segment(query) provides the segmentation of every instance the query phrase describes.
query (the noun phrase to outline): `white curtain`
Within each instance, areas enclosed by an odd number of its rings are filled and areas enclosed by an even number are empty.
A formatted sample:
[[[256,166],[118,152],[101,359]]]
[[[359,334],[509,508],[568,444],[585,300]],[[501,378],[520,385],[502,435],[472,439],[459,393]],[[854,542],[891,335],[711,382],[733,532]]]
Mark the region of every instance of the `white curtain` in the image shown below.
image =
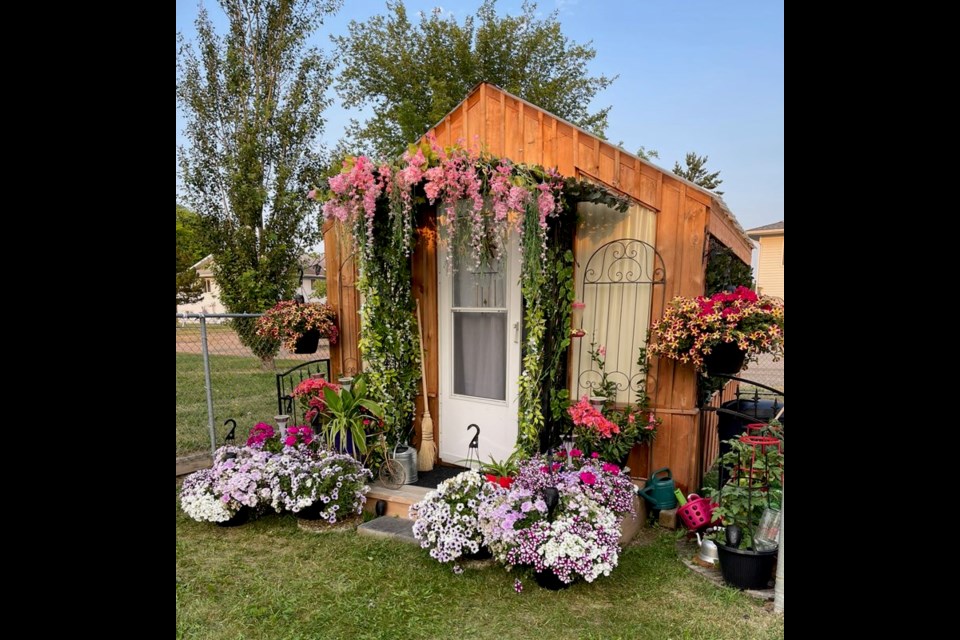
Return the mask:
[[[639,377],[636,364],[640,347],[645,344],[650,320],[652,292],[662,293],[662,285],[638,284],[629,282],[648,281],[663,275],[654,273],[654,253],[647,247],[630,243],[607,245],[612,241],[628,239],[639,240],[653,247],[656,242],[656,213],[639,205],[632,205],[625,214],[602,205],[581,203],[578,208],[580,217],[575,244],[575,283],[577,300],[587,304],[582,314],[582,328],[587,335],[572,342],[573,360],[570,392],[572,396],[592,395],[600,377],[588,354],[591,342],[605,349],[606,371],[617,387],[616,403],[629,404],[635,400],[634,389]],[[585,274],[588,281],[606,283],[583,286]]]
[[[454,394],[499,400],[506,400],[506,376],[507,318],[506,313],[464,312],[454,312]]]

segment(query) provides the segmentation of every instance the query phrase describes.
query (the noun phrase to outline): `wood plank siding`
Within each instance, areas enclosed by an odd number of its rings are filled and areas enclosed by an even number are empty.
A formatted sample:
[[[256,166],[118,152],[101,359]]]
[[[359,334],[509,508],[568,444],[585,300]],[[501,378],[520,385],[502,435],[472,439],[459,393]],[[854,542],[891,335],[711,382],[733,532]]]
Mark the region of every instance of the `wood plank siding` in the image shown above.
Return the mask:
[[[716,237],[749,264],[752,244],[722,202],[714,195],[600,139],[539,108],[488,83],[481,83],[430,131],[442,146],[458,144],[522,162],[554,167],[564,176],[590,177],[625,194],[656,213],[656,246],[666,266],[666,302],[676,295],[693,296],[703,294],[705,261],[704,248],[708,232]],[[658,438],[648,456],[646,448],[637,447],[629,459],[634,475],[669,466],[679,487],[686,492],[697,488],[701,442],[698,412],[696,408],[696,376],[691,366],[677,366],[671,361],[654,362],[648,384],[657,415],[664,419]],[[422,232],[413,259],[415,295],[420,299],[425,318],[428,394],[437,394],[438,357],[436,338],[436,247],[425,241]],[[356,317],[356,295],[332,294],[338,277],[330,267],[331,303],[340,308],[341,317]],[[652,313],[655,318],[663,313],[661,296],[654,294]],[[351,332],[339,343],[345,359],[353,354],[345,344],[356,337]],[[435,408],[435,398],[431,397],[431,412],[438,430],[443,418]],[[428,216],[417,221],[421,229],[433,230]],[[328,257],[335,248],[329,233],[325,235]],[[339,280],[353,282],[346,275]]]

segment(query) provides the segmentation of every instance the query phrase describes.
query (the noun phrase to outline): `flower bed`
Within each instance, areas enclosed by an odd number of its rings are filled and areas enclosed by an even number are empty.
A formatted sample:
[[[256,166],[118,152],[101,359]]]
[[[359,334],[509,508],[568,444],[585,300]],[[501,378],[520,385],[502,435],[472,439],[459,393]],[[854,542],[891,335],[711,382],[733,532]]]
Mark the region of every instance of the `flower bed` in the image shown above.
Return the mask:
[[[243,508],[248,509],[255,515],[270,507],[279,512],[301,513],[306,509],[316,508],[314,517],[333,523],[348,516],[360,514],[366,501],[367,482],[373,475],[354,458],[319,448],[311,428],[306,426],[289,426],[281,439],[270,424],[259,423],[251,430],[246,447],[224,446],[215,452],[212,468],[198,471],[185,478],[181,494],[181,508],[195,520],[221,523],[229,521]]]

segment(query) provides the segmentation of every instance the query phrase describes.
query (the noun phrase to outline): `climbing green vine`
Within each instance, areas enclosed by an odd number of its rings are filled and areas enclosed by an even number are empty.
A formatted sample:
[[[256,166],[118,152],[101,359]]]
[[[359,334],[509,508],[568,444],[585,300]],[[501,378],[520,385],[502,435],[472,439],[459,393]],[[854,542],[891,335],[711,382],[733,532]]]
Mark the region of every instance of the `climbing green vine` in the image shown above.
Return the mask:
[[[323,208],[325,217],[347,223],[355,241],[360,274],[358,289],[363,296],[360,346],[373,394],[388,407],[386,423],[394,437],[404,439],[412,427],[419,368],[410,258],[414,242],[413,218],[416,207],[427,202],[437,205],[440,238],[469,249],[477,266],[499,256],[508,246],[505,239],[509,233],[519,233],[522,264],[520,284],[524,307],[522,366],[519,382],[518,448],[531,454],[556,444],[569,399],[566,389],[566,356],[570,341],[570,306],[574,298],[572,242],[577,202],[595,202],[626,212],[628,202],[591,183],[561,177],[556,171],[456,148],[442,148],[430,139],[418,147],[413,145],[395,164],[375,163],[363,156],[346,160],[342,172],[330,178]]]

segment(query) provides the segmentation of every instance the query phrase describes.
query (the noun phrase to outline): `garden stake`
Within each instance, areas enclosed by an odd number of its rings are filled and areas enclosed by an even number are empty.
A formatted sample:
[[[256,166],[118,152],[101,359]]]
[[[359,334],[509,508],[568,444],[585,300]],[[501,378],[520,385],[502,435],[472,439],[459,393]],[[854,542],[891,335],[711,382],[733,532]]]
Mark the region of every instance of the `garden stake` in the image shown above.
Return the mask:
[[[419,450],[417,467],[418,471],[431,471],[434,467],[434,463],[437,453],[433,433],[434,427],[429,408],[429,401],[426,384],[422,325],[419,299],[416,300],[418,329],[420,343],[421,363],[421,374],[423,394],[423,402],[424,412],[421,424],[421,446]]]

